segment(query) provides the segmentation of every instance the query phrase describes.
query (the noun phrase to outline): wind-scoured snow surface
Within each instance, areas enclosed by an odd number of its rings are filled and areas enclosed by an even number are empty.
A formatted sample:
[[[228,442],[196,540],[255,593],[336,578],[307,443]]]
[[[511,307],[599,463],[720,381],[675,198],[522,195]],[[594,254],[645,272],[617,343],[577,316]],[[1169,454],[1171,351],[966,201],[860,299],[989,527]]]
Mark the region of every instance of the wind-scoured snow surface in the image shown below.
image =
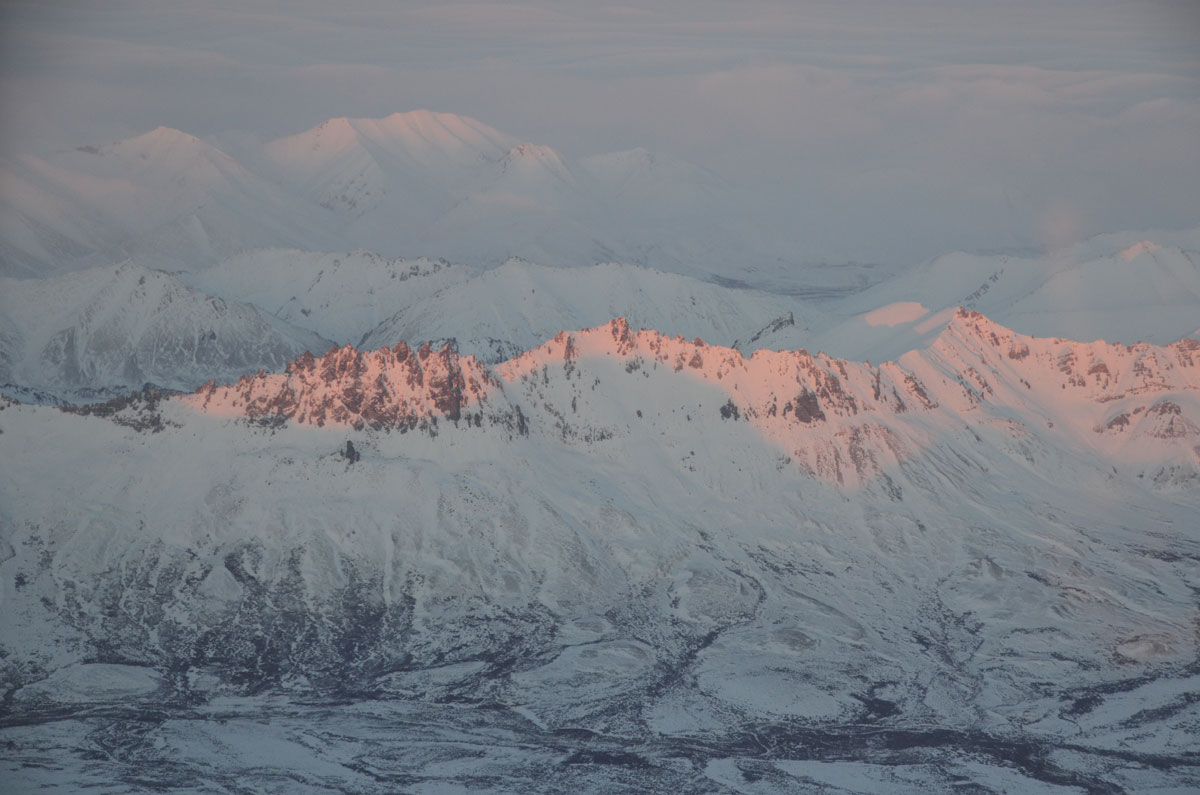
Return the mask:
[[[878,365],[796,350],[753,353],[635,328],[622,319],[556,337],[495,366],[443,346],[346,347],[177,399],[146,395],[86,410],[10,405],[0,411],[0,554],[6,778],[20,788],[342,791],[977,792],[1176,792],[1200,786],[1197,632],[1200,559],[1200,343],[1120,344],[1025,336],[967,309],[947,317],[930,344]],[[912,323],[922,308],[901,304],[879,311],[878,323]]]

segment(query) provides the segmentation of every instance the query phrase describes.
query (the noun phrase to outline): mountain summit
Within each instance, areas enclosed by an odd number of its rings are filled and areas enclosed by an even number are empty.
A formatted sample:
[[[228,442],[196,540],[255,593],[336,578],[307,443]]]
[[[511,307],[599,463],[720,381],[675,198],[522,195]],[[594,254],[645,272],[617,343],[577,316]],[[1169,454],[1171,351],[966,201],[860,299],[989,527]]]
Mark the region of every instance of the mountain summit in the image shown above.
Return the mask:
[[[723,207],[733,200],[729,187],[702,169],[642,150],[574,161],[544,144],[523,141],[465,116],[417,109],[380,118],[333,118],[303,132],[258,144],[239,144],[236,157],[187,133],[163,127],[122,141],[0,164],[6,191],[0,199],[0,275],[49,275],[134,257],[149,266],[198,271],[247,248],[295,248],[330,251],[365,248],[389,256],[438,256],[479,266],[496,266],[512,256],[555,265],[587,265],[607,261],[623,261],[706,275],[723,263],[714,241],[725,238],[721,252],[737,244],[724,233]],[[753,251],[752,240],[743,240],[742,257]]]
[[[631,328],[622,317],[592,329],[566,333],[491,369],[447,345],[436,351],[426,345],[416,352],[403,343],[366,354],[348,346],[321,357],[305,356],[279,374],[260,373],[228,386],[209,385],[184,401],[199,410],[263,421],[405,430],[439,421],[500,424],[510,431],[517,416],[536,434],[591,444],[637,433],[640,426],[682,443],[719,421],[745,422],[803,472],[837,483],[861,484],[894,470],[940,434],[952,438],[960,427],[984,426],[1018,447],[1031,442],[1089,449],[1106,459],[1144,466],[1162,463],[1161,477],[1171,481],[1200,477],[1200,362],[1200,342],[1189,338],[1167,346],[1084,343],[1019,335],[976,312],[960,309],[930,347],[877,366],[798,351],[757,351],[747,357],[737,350]]]

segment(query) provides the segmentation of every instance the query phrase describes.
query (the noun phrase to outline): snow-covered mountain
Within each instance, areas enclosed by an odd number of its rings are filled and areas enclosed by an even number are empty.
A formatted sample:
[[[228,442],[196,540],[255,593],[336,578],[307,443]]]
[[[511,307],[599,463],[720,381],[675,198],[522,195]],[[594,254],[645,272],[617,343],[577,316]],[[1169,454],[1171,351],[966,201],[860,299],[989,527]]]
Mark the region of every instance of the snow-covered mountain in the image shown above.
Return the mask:
[[[511,430],[514,415],[541,417],[550,436],[592,442],[635,433],[629,406],[646,403],[650,417],[637,412],[650,428],[686,438],[691,417],[719,412],[723,419],[746,420],[792,464],[807,474],[841,484],[863,485],[881,479],[891,489],[890,475],[941,430],[982,424],[1012,438],[1014,449],[1034,439],[1062,450],[1075,448],[1126,467],[1149,463],[1154,484],[1200,486],[1200,341],[1188,338],[1164,347],[1032,338],[999,326],[977,312],[960,308],[929,347],[878,366],[799,351],[756,351],[749,359],[737,350],[646,330],[634,332],[624,318],[579,333],[566,333],[491,370],[447,345],[435,352],[428,344],[415,353],[404,342],[366,354],[349,347],[293,363],[283,374],[258,373],[223,388],[213,384],[182,402],[206,411],[261,420],[382,428],[448,420],[480,423],[491,415]],[[597,360],[602,370],[642,376],[613,392],[575,372]],[[709,396],[710,408],[686,399],[690,390]],[[1036,466],[1032,447],[1025,457]]]
[[[630,265],[607,263],[581,268],[552,268],[514,259],[501,266],[452,285],[419,302],[414,302],[381,323],[361,340],[363,348],[377,348],[405,340],[454,340],[459,353],[471,353],[493,364],[534,346],[564,328],[596,325],[620,315],[636,327],[652,327],[691,338],[699,337],[731,346],[748,341],[771,323],[794,324],[799,313],[802,330],[810,317],[820,317],[817,310],[801,306],[793,300],[752,290],[729,288],[683,276]]]
[[[36,280],[6,280],[8,297],[0,299],[0,333],[0,361],[10,394],[30,396],[49,390],[56,396],[114,394],[140,386],[131,346],[142,349],[178,350],[194,326],[223,326],[224,342],[207,355],[225,358],[216,370],[214,360],[198,366],[189,355],[156,358],[152,382],[189,389],[210,378],[232,379],[261,368],[274,369],[307,349],[320,354],[333,343],[379,348],[402,340],[452,342],[458,350],[494,364],[536,345],[559,329],[599,324],[614,316],[626,316],[632,324],[733,346],[754,346],[758,338],[781,327],[825,323],[820,311],[787,298],[630,265],[608,263],[578,268],[552,268],[514,259],[490,271],[440,260],[388,259],[369,252],[322,253],[285,249],[262,249],[243,252],[202,271],[169,274],[127,264],[66,275],[43,284]],[[76,326],[89,327],[97,314],[136,332],[138,340],[117,343],[120,333],[107,333],[108,357],[121,347],[123,366],[83,364],[64,377],[61,361],[47,352],[50,338]],[[142,277],[172,290],[188,292],[187,301],[198,307],[234,307],[243,318],[235,322],[189,316],[168,320],[170,302],[132,292]],[[271,354],[249,355],[247,351],[270,349]],[[207,331],[196,337],[203,346]]]
[[[132,258],[148,266],[198,270],[247,248],[368,249],[390,257],[429,255],[484,266],[498,265],[511,256],[564,266],[621,260],[703,275],[721,270],[732,255],[754,258],[753,240],[732,240],[722,219],[737,200],[730,186],[703,169],[643,150],[592,157],[577,165],[547,145],[525,142],[466,117],[420,110],[374,119],[337,117],[306,131],[257,146],[239,143],[236,157],[181,131],[164,128],[104,146],[86,146],[47,158],[27,157],[0,164],[0,274],[45,275]]]
[[[631,213],[649,213],[654,215],[687,212],[691,209],[719,200],[731,187],[725,180],[712,172],[677,158],[638,147],[632,150],[589,156],[580,161],[581,166],[613,197],[615,206]]]
[[[291,758],[290,781],[371,791],[453,785],[549,791],[586,781],[592,789],[757,792],[868,783],[877,790],[1120,791],[1194,787],[1200,778],[1194,743],[1196,664],[1195,611],[1200,420],[1200,344],[1125,345],[1025,337],[968,310],[954,314],[930,346],[878,367],[799,351],[742,353],[631,327],[621,320],[560,336],[494,368],[445,348],[344,349],[182,398],[137,399],[80,413],[23,405],[0,409],[1,645],[10,759],[37,761],[51,750],[141,731],[135,752],[91,758],[60,753],[53,764],[15,769],[19,784],[90,778],[266,786],[278,772],[232,737],[247,736],[272,759]],[[71,709],[77,729],[55,721],[46,735],[37,722]],[[94,467],[120,453],[121,467]]]
[[[166,389],[189,390],[210,379],[228,379],[261,369],[277,369],[307,350],[323,352],[332,344],[318,335],[290,325],[250,304],[216,298],[187,287],[170,274],[127,263],[81,271],[49,279],[0,278],[0,384],[14,394],[44,399],[88,399],[140,389],[147,383]]]
[[[272,174],[328,211],[330,227],[340,239],[353,240],[357,246],[397,253],[437,253],[461,259],[461,246],[438,245],[447,242],[430,238],[430,231],[474,191],[495,179],[508,152],[521,142],[470,118],[421,110],[394,114],[383,119],[333,119],[305,132],[270,142],[263,149]],[[458,229],[474,244],[482,244],[486,235]]]
[[[547,145],[521,141],[475,120],[453,114],[415,111],[377,119],[333,119],[305,132],[266,144],[268,172],[337,216],[341,237],[367,249],[405,254],[430,254],[479,265],[497,265],[512,256],[555,265],[587,265],[614,259],[704,275],[725,266],[735,250],[742,257],[753,256],[753,240],[729,241],[730,231],[722,220],[736,199],[733,187],[712,173],[681,160],[641,149],[589,157],[575,163]]]
[[[388,259],[370,252],[326,253],[281,249],[245,251],[203,271],[180,275],[189,285],[225,299],[249,302],[284,320],[342,344],[360,342],[368,332],[406,308],[425,301],[441,291],[475,277],[482,271],[478,268],[439,260]],[[417,330],[410,339],[427,339],[438,334],[435,330]]]
[[[45,159],[30,156],[5,165],[0,203],[0,228],[3,232],[5,258],[0,272],[12,275],[45,275],[132,257],[156,266],[189,267],[214,262],[244,248],[283,245],[315,248],[321,239],[319,213],[274,183],[254,173],[212,145],[177,130],[161,127],[142,135],[104,146],[86,146]]]
[[[290,183],[315,192],[311,194],[323,207],[355,217],[407,194],[424,194],[424,201],[435,204],[448,202],[486,177],[508,152],[521,142],[476,120],[454,114],[419,111],[396,113],[382,119],[354,118],[334,118],[304,132],[269,142],[263,149],[275,171]],[[413,182],[418,190],[392,191],[405,182]]]
[[[804,348],[852,359],[884,361],[930,345],[960,305],[980,308],[1021,332],[1073,338],[1165,343],[1197,331],[1200,308],[1200,249],[1180,248],[1124,236],[1107,241],[1090,241],[1083,252],[1109,251],[1089,260],[948,255],[848,296],[809,298],[768,293],[625,264],[608,263],[576,268],[553,268],[513,259],[491,270],[439,260],[390,259],[369,252],[319,253],[288,249],[250,249],[209,268],[170,277],[197,292],[234,304],[250,304],[263,316],[285,321],[285,337],[311,333],[303,345],[288,347],[289,356],[308,348],[319,354],[331,342],[377,348],[405,341],[453,342],[457,350],[496,364],[534,346],[560,329],[591,326],[622,315],[635,327],[650,327],[743,350]],[[14,287],[9,305],[20,304],[25,321],[7,317],[8,330],[0,329],[0,349],[16,351],[17,341],[53,316],[56,333],[78,322],[68,315],[82,310],[83,300],[62,301],[55,289],[42,289]],[[15,357],[25,361],[26,353],[0,353],[13,384],[36,392],[62,380],[39,376],[39,365],[14,369]],[[114,368],[83,368],[86,375],[76,388],[111,390],[136,385]],[[221,373],[231,379],[266,364],[276,367],[284,360],[238,356]],[[150,329],[152,321],[132,315],[158,312],[153,302],[124,304],[127,324]],[[159,369],[156,378],[190,387],[200,382],[184,356],[179,374]],[[244,325],[243,347],[255,347],[261,336],[255,325]],[[1188,245],[1187,235],[1156,233],[1159,238]]]
[[[807,345],[851,358],[888,359],[930,343],[959,306],[975,309],[1026,334],[1085,340],[1102,339],[1163,344],[1200,331],[1200,229],[1179,233],[1151,232],[1100,236],[1063,251],[1036,257],[993,255],[948,254],[901,273],[841,300],[822,304],[823,311],[842,319],[801,338],[794,329],[781,329],[778,334],[764,336],[760,344],[783,348]]]

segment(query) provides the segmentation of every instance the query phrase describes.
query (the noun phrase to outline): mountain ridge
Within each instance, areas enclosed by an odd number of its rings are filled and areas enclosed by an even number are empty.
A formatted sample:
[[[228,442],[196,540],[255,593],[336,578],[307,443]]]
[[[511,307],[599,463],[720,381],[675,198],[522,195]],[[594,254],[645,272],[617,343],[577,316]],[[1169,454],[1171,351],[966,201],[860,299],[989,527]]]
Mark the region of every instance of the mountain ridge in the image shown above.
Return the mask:
[[[172,274],[127,262],[42,280],[22,280],[0,277],[0,316],[10,328],[0,325],[0,384],[11,385],[69,400],[75,395],[110,394],[138,388],[147,383],[166,389],[192,389],[207,376],[227,378],[249,370],[280,367],[307,349],[326,350],[331,344],[315,333],[294,326],[252,304],[211,296],[184,284]]]
[[[716,272],[725,256],[755,250],[749,237],[740,248],[723,239],[726,201],[737,201],[732,186],[679,159],[637,150],[575,162],[545,144],[523,141],[466,116],[421,110],[395,113],[382,119],[335,117],[299,133],[258,144],[249,138],[227,139],[237,157],[183,131],[162,127],[120,141],[4,163],[4,182],[12,187],[0,203],[0,227],[4,232],[0,273],[34,275],[61,272],[139,256],[154,264],[196,271],[247,248],[289,247],[316,250],[368,248],[388,256],[441,256],[479,266],[498,265],[510,256],[577,266],[618,259],[694,274]]]
[[[1167,346],[1085,343],[1021,335],[961,307],[930,347],[875,366],[797,350],[743,352],[648,330],[634,331],[623,317],[590,329],[567,332],[491,368],[447,345],[436,351],[427,343],[415,352],[405,343],[364,353],[348,345],[321,357],[306,356],[290,364],[284,373],[259,373],[222,387],[212,383],[180,401],[197,410],[256,421],[408,430],[444,421],[496,425],[589,442],[632,432],[633,420],[606,382],[617,372],[654,378],[652,387],[635,378],[616,389],[644,396],[649,418],[675,437],[683,432],[677,420],[664,416],[664,410],[700,388],[708,408],[697,406],[698,418],[746,421],[806,473],[840,483],[860,484],[896,467],[918,441],[960,422],[968,425],[1006,423],[1013,439],[1024,439],[1035,424],[1063,444],[1091,446],[1104,457],[1147,466],[1166,456],[1186,481],[1200,475],[1200,341],[1188,338]],[[595,380],[585,386],[581,372]]]

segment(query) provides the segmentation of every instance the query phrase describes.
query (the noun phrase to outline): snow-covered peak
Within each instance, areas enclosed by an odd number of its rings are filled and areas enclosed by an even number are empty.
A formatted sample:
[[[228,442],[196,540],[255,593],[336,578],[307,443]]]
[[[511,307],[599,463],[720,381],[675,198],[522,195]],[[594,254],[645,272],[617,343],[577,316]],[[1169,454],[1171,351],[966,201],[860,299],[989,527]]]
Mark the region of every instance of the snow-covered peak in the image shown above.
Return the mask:
[[[542,168],[557,172],[565,170],[565,165],[560,155],[549,146],[527,143],[523,143],[509,149],[501,162],[501,172],[507,172],[515,169],[526,168]]]
[[[82,147],[69,155],[62,162],[97,170],[111,176],[133,173],[140,174],[157,181],[197,179],[211,180],[248,178],[248,174],[235,160],[216,147],[192,135],[173,128],[160,126],[148,132],[99,147]]]
[[[412,111],[394,113],[381,120],[359,120],[363,126],[377,125],[378,129],[403,140],[410,144],[447,151],[467,149],[479,153],[488,153],[503,147],[511,148],[512,137],[472,118],[455,114],[420,109]]]
[[[959,306],[979,311],[1001,324],[1034,336],[1132,343],[1141,340],[1163,345],[1195,332],[1200,311],[1200,254],[1147,239],[1128,243],[1129,236],[1121,236],[1124,248],[1108,246],[1108,252],[1084,258],[949,253],[877,284],[840,302],[835,310],[845,318],[805,342],[848,358],[893,359],[906,351],[925,347]],[[771,345],[787,344],[786,337],[764,340]]]
[[[1147,439],[1181,441],[1180,453],[1191,463],[1200,462],[1200,455],[1194,447],[1200,432],[1200,340],[1186,338],[1165,346],[1137,343],[1130,345],[1101,341],[1082,342],[1059,338],[1038,338],[1017,333],[973,311],[960,309],[930,347],[901,357],[899,363],[932,385],[939,401],[961,412],[1020,417],[1025,424],[1040,424],[1061,430],[1067,443],[1091,445],[1120,456],[1127,462],[1153,460],[1162,450]],[[1160,421],[1132,423],[1130,418],[1160,418],[1167,416],[1174,431],[1163,431]],[[1164,416],[1163,402],[1170,404],[1170,411]]]
[[[1146,240],[1142,240],[1120,251],[1119,256],[1126,262],[1131,262],[1144,254],[1156,252],[1162,248],[1159,244]]]
[[[10,377],[23,387],[67,398],[140,387],[147,382],[170,389],[190,389],[212,378],[226,379],[249,370],[280,367],[306,349],[323,350],[329,344],[317,335],[292,326],[248,304],[216,298],[182,284],[176,276],[128,262],[41,280],[0,279],[0,315],[20,332],[19,341],[10,340]]]
[[[627,316],[632,324],[704,339],[735,347],[781,317],[800,317],[802,325],[810,319],[790,300],[754,290],[735,290],[683,276],[627,264],[606,263],[576,268],[555,268],[512,257],[501,266],[453,284],[419,302],[413,302],[373,329],[363,343],[371,347],[390,345],[402,339],[456,338],[464,352],[472,352],[495,363],[496,340],[507,344],[500,348],[523,350],[537,345],[562,329],[596,325],[616,316]],[[480,306],[490,306],[489,312],[478,312]]]
[[[1021,336],[973,311],[959,310],[929,348],[877,366],[803,351],[756,351],[749,358],[737,350],[649,330],[634,330],[624,318],[575,332],[562,332],[543,344],[490,369],[447,345],[435,352],[427,344],[415,353],[404,343],[365,354],[347,347],[320,358],[308,356],[282,374],[261,374],[228,387],[210,386],[186,401],[196,409],[264,421],[407,428],[444,419],[505,428],[511,434],[515,421],[532,433],[587,445],[640,433],[631,413],[657,433],[682,444],[716,420],[747,422],[756,439],[767,442],[806,473],[843,485],[870,484],[925,446],[955,435],[963,426],[1004,427],[1019,435],[1036,428],[1055,436],[1062,447],[1081,446],[1143,464],[1179,459],[1190,473],[1200,463],[1193,445],[1200,432],[1200,342],[1187,339],[1169,346],[1086,343]]]
[[[0,205],[0,228],[14,236],[5,240],[17,261],[30,257],[43,261],[43,273],[107,263],[129,257],[161,267],[193,268],[205,266],[238,250],[272,243],[310,247],[316,234],[315,209],[244,166],[213,145],[178,130],[161,127],[147,133],[100,147],[83,147],[46,158],[24,157],[14,169],[21,191],[7,195]]]
[[[496,161],[519,142],[476,120],[453,114],[419,110],[393,114],[382,119],[342,117],[328,120],[306,131],[272,141],[266,145],[266,153],[276,166],[291,172],[314,171],[334,157],[347,157],[349,153],[368,158],[384,171],[405,168],[436,172],[447,169],[455,171],[476,166],[481,162]]]
[[[331,154],[358,144],[360,135],[348,117],[339,117],[325,121],[307,131],[274,140],[266,145],[267,154],[274,159],[283,160],[307,156],[327,157]]]
[[[483,189],[482,194],[511,195],[542,203],[546,211],[557,211],[557,205],[563,202],[579,201],[581,197],[574,195],[579,186],[575,175],[559,153],[547,146],[525,143],[521,143],[507,151],[497,166],[495,180]]]
[[[475,268],[442,260],[389,258],[367,251],[326,253],[283,249],[262,249],[242,252],[186,279],[189,284],[219,297],[250,302],[283,319],[339,343],[357,343],[372,329],[406,307],[429,300],[435,293],[468,280],[479,272]],[[400,340],[396,336],[385,344]]]
[[[393,114],[384,118],[334,118],[306,131],[267,143],[263,151],[268,167],[275,176],[333,214],[338,223],[351,223],[346,239],[378,249],[398,250],[397,240],[406,243],[399,250],[412,251],[417,241],[441,213],[447,212],[462,196],[488,183],[498,162],[519,141],[475,120],[457,115],[420,110]]]
[[[180,147],[185,147],[193,149],[209,149],[213,148],[194,136],[174,128],[160,125],[149,132],[103,147],[101,151],[123,152],[149,155],[154,152]]]

